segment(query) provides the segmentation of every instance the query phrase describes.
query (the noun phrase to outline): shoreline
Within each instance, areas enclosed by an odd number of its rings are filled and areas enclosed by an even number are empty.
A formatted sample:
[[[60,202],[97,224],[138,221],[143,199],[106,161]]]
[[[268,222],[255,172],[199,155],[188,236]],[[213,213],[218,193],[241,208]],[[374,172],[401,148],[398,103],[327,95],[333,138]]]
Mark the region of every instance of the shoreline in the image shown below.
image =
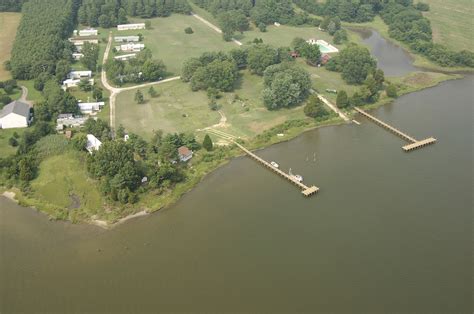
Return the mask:
[[[44,208],[29,205],[18,199],[17,196],[27,200],[30,199],[21,193],[21,191],[16,192],[10,189],[4,189],[3,196],[21,206],[27,207],[43,213],[50,219],[82,224],[83,223],[96,226],[103,229],[110,230],[130,220],[155,213],[172,205],[179,201],[184,195],[190,192],[211,173],[235,159],[246,155],[237,149],[231,151],[229,156],[208,167],[200,176],[192,177],[190,181],[182,183],[174,189],[164,195],[157,196],[163,198],[158,202],[159,206],[141,206],[138,212],[113,220],[99,219],[93,216],[86,219],[75,221],[68,219],[62,219],[54,217]],[[346,124],[350,124],[356,113],[354,110],[344,112],[350,117],[351,121],[347,122],[338,117],[324,121],[298,129],[298,127],[289,129],[285,131],[285,137],[281,138],[273,136],[274,140],[269,140],[268,142],[260,144],[250,141],[247,144],[249,149],[253,151],[259,151],[267,148],[273,145],[290,141],[303,134],[310,131],[325,127],[332,127]],[[460,79],[464,78],[465,76],[449,74],[449,76],[433,82],[425,86],[419,86],[401,92],[397,98],[385,98],[373,104],[368,104],[361,107],[367,110],[374,110],[382,106],[392,103],[402,96],[427,89],[433,88],[446,81]],[[412,72],[415,73],[427,73],[425,72]]]

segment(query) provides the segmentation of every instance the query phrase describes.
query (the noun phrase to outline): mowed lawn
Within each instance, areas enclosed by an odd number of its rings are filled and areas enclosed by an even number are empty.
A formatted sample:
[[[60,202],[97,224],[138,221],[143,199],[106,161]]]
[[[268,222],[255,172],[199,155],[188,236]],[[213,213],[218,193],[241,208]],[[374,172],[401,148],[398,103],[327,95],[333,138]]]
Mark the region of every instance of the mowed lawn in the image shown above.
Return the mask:
[[[168,71],[175,75],[179,75],[184,61],[191,57],[199,57],[203,52],[220,51],[227,51],[238,47],[233,43],[223,41],[222,35],[218,33],[192,16],[174,14],[165,18],[155,18],[150,20],[152,24],[152,29],[148,30],[128,31],[114,31],[114,35],[135,35],[139,33],[143,34],[145,46],[152,50],[154,58],[163,60],[166,66]],[[190,26],[194,32],[193,34],[185,34],[184,29]],[[145,20],[135,19],[132,22],[139,22]]]
[[[422,0],[430,5],[430,11],[424,14],[430,20],[433,31],[433,38],[435,42],[443,44],[455,50],[460,50],[465,49],[474,51],[474,42],[473,38],[474,22],[474,4],[472,0]]]
[[[137,104],[134,100],[135,91],[122,92],[118,97],[116,107],[116,125],[122,124],[129,131],[150,138],[154,130],[160,129],[166,132],[193,132],[219,123],[221,116],[218,112],[211,110],[208,105],[208,100],[204,91],[192,92],[188,84],[178,81],[162,84],[154,87],[161,95],[153,99],[146,94],[146,89],[141,90],[145,94],[146,104]],[[252,74],[244,70],[233,93],[224,93],[217,102],[220,106],[220,111],[227,117],[226,127],[218,129],[236,136],[247,137],[252,137],[265,130],[291,119],[304,119],[303,106],[275,111],[269,111],[264,107],[261,96],[263,88],[263,78]]]
[[[240,40],[244,44],[251,42],[256,38],[261,38],[264,43],[272,45],[276,47],[287,46],[291,46],[292,40],[296,37],[300,37],[307,40],[312,38],[321,39],[339,48],[338,45],[333,44],[332,37],[327,32],[319,31],[317,27],[304,26],[298,27],[283,25],[277,27],[273,25],[267,26],[267,32],[262,32],[252,24],[250,30],[245,32],[242,34],[236,34],[236,39]]]
[[[10,79],[11,77],[10,73],[4,69],[3,64],[6,61],[10,59],[10,55],[12,47],[20,20],[22,14],[18,13],[2,12],[0,15],[0,81]]]
[[[37,199],[62,208],[76,207],[93,214],[100,210],[103,207],[102,200],[97,184],[88,178],[85,163],[80,160],[79,153],[71,151],[60,155],[49,157],[40,164],[38,177],[31,182],[31,186],[34,194]]]
[[[154,131],[160,129],[167,133],[176,132],[193,132],[197,129],[203,128],[218,123],[220,119],[220,115],[216,112],[209,109],[208,104],[208,100],[205,92],[192,92],[188,84],[180,81],[174,81],[160,85],[157,85],[153,88],[159,93],[158,97],[152,98],[147,94],[147,88],[141,90],[145,97],[146,103],[142,104],[137,104],[134,100],[136,90],[129,91],[120,93],[117,98],[116,107],[116,125],[122,124],[128,131],[150,138]]]
[[[22,134],[26,129],[27,128],[15,128],[13,129],[0,129],[0,157],[4,157],[15,154],[17,150],[17,147],[14,147],[9,144],[9,139],[14,136],[15,131],[20,137]]]

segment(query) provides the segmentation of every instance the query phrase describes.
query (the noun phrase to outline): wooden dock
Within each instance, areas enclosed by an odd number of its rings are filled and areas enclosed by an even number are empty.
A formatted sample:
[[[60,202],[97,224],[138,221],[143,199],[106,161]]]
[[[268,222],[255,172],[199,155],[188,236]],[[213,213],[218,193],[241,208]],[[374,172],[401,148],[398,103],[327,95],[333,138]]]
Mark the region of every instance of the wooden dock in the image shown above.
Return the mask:
[[[273,167],[272,165],[253,153],[241,145],[234,141],[234,145],[235,144],[248,155],[261,164],[275,173],[286,179],[301,189],[304,196],[308,197],[318,192],[319,188],[315,186],[311,186],[309,187],[295,179],[295,178],[277,168]]]
[[[361,109],[356,107],[354,107],[355,110],[364,116],[373,121],[377,124],[381,126],[410,143],[410,144],[406,145],[402,147],[404,151],[408,152],[434,143],[438,140],[432,137],[422,140],[418,140],[410,136],[394,127],[393,127],[373,116]]]

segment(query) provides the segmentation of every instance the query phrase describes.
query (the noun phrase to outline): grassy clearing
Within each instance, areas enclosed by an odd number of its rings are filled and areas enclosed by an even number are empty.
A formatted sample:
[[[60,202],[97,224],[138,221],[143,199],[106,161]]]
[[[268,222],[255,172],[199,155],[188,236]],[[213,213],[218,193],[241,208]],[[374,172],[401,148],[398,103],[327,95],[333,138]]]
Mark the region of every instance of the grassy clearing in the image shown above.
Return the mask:
[[[135,90],[120,93],[117,98],[116,107],[116,117],[117,125],[122,124],[127,130],[143,136],[149,139],[154,130],[160,129],[166,132],[180,132],[193,131],[218,123],[220,116],[218,113],[209,109],[207,97],[204,92],[192,92],[188,84],[178,81],[174,81],[162,85],[158,85],[153,88],[159,93],[158,97],[152,98],[148,95],[146,88],[141,90],[145,94],[146,103],[142,104],[137,104],[134,100]]]
[[[28,90],[28,95],[27,99],[34,102],[40,102],[44,100],[42,93],[34,88],[34,82],[33,80],[25,81],[20,80],[19,82],[18,80],[18,85],[20,85],[25,86]]]
[[[20,21],[21,15],[20,13],[1,12],[0,15],[0,80],[6,80],[11,78],[10,72],[6,71],[3,66],[4,62],[10,59],[12,46],[16,35],[16,31]]]
[[[448,46],[455,50],[461,50],[466,49],[474,52],[474,43],[472,34],[474,27],[474,6],[472,0],[422,0],[430,5],[430,11],[425,13],[425,16],[430,20],[433,32],[433,37],[434,41]]]
[[[17,147],[13,147],[9,145],[8,140],[12,137],[15,132],[19,134],[21,137],[22,133],[27,129],[25,128],[19,128],[15,129],[0,129],[0,157],[4,157],[6,156],[15,154],[17,150]]]
[[[40,164],[39,174],[37,178],[31,182],[32,193],[27,198],[22,200],[30,205],[39,206],[49,214],[55,217],[67,218],[74,220],[75,217],[90,216],[100,213],[103,209],[103,201],[96,183],[92,180],[88,178],[85,166],[84,155],[74,151],[70,151],[60,155],[49,157]],[[70,209],[65,211],[66,207]]]
[[[127,31],[120,31],[114,30],[114,35],[135,35],[139,33],[143,34],[145,46],[152,50],[154,58],[162,59],[166,66],[168,71],[175,75],[179,75],[184,60],[193,57],[200,56],[202,53],[212,51],[227,51],[237,47],[234,43],[227,42],[223,41],[222,36],[192,16],[174,14],[165,18],[158,18],[150,19],[153,28],[149,30]],[[190,26],[194,32],[193,34],[185,34],[184,29]],[[142,22],[145,20],[134,19],[133,22]]]
[[[250,42],[256,38],[262,38],[264,43],[272,45],[276,47],[286,46],[290,46],[292,41],[296,37],[300,37],[304,39],[316,38],[317,39],[323,39],[329,43],[333,43],[332,37],[327,32],[319,31],[317,27],[312,27],[306,26],[298,27],[283,25],[279,26],[269,25],[266,32],[261,32],[252,24],[250,30],[245,32],[242,34],[238,34],[234,36],[244,44]],[[341,46],[332,44],[338,48]]]

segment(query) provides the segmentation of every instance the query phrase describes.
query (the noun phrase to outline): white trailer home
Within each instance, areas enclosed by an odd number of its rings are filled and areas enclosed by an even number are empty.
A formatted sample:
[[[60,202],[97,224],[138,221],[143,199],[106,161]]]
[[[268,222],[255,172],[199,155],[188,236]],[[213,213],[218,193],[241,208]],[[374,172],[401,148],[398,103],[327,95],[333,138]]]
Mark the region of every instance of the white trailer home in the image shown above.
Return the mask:
[[[117,25],[117,27],[118,31],[129,30],[134,30],[145,29],[145,23],[137,23],[135,24],[123,24]]]

